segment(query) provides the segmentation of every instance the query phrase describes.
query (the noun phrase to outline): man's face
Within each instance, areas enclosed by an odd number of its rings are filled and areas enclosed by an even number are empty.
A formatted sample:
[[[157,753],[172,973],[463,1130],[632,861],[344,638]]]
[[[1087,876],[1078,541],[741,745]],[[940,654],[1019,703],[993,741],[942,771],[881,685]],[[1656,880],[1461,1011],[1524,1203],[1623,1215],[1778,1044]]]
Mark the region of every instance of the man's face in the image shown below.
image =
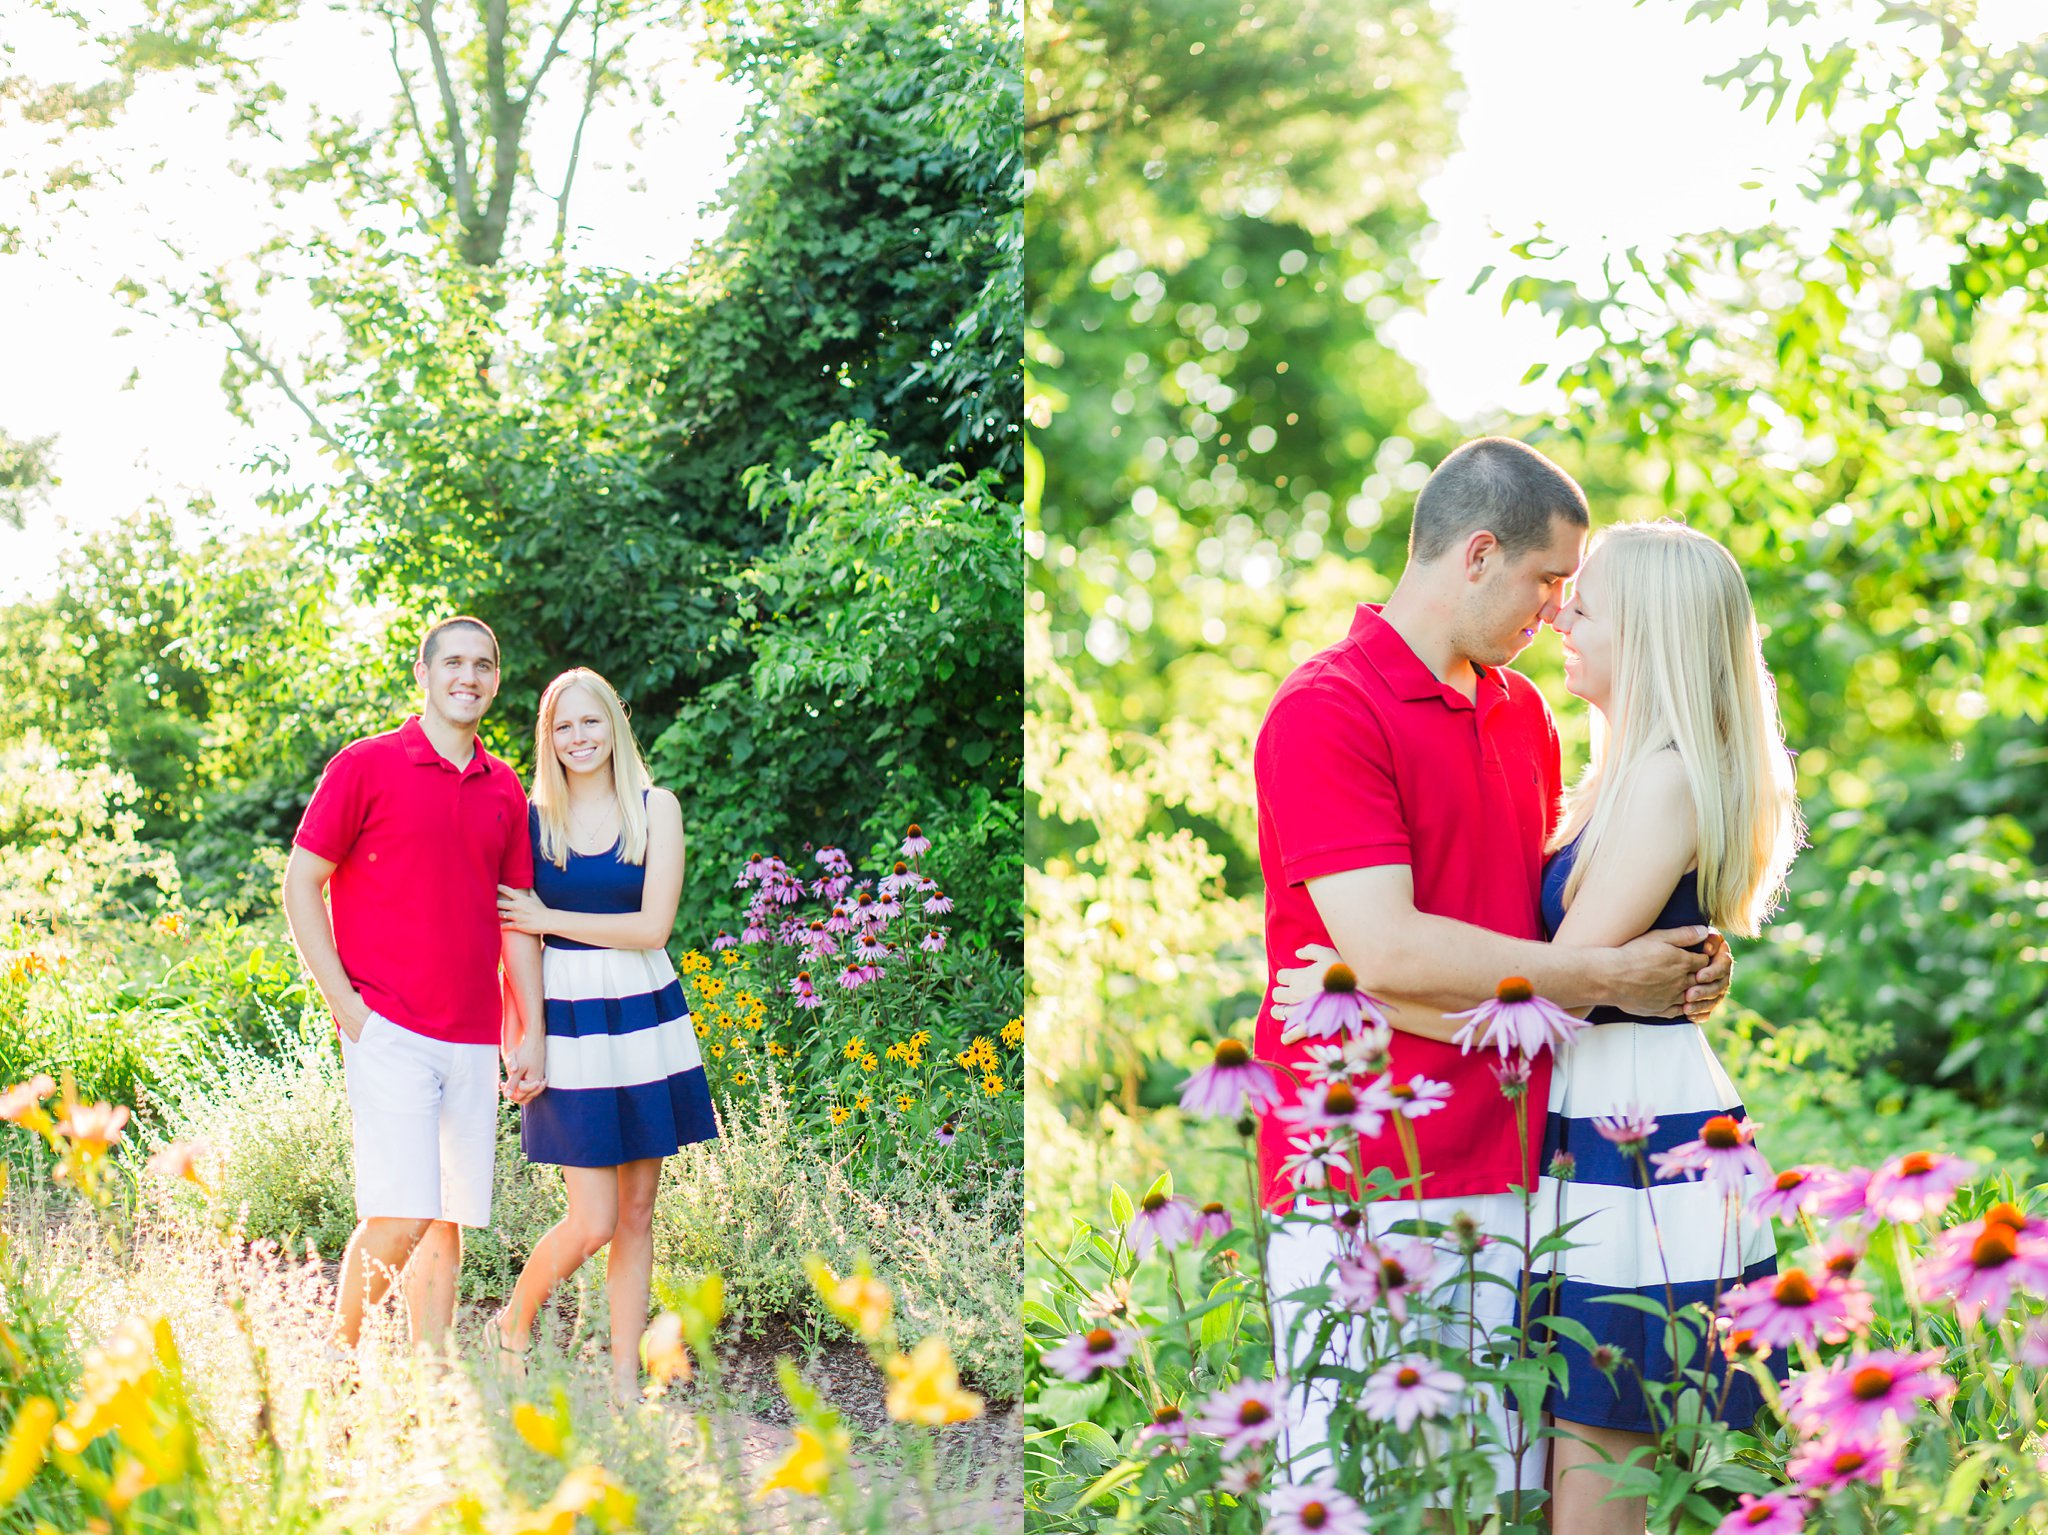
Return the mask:
[[[1568,596],[1570,583],[1584,556],[1587,532],[1562,518],[1551,519],[1549,543],[1510,558],[1497,545],[1485,556],[1485,568],[1470,587],[1461,651],[1473,661],[1490,666],[1508,665],[1532,642],[1542,625],[1555,619]]]
[[[431,657],[415,665],[414,674],[423,691],[425,711],[458,728],[475,729],[499,688],[499,666],[490,638],[481,632],[468,626],[455,626],[437,635]]]

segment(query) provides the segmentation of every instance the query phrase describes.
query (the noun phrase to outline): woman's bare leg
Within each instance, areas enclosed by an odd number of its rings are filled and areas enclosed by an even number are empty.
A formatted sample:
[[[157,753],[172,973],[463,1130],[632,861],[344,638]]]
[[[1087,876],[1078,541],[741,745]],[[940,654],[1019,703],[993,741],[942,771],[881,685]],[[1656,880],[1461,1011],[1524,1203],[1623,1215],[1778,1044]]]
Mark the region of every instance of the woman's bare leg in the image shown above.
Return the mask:
[[[1551,1439],[1551,1472],[1554,1490],[1550,1524],[1556,1535],[1644,1535],[1648,1500],[1640,1496],[1607,1500],[1613,1484],[1606,1472],[1607,1461],[1624,1462],[1632,1450],[1655,1443],[1650,1435],[1558,1420],[1555,1427],[1565,1436]]]
[[[521,1271],[511,1298],[497,1322],[504,1345],[522,1351],[528,1346],[535,1316],[550,1291],[611,1240],[618,1216],[616,1169],[564,1167],[568,1201],[567,1215],[542,1237]]]
[[[615,1394],[622,1403],[639,1395],[640,1341],[647,1325],[653,1260],[652,1222],[662,1165],[660,1157],[625,1163],[616,1169],[616,1221],[607,1261],[607,1278],[612,1326],[611,1346]]]

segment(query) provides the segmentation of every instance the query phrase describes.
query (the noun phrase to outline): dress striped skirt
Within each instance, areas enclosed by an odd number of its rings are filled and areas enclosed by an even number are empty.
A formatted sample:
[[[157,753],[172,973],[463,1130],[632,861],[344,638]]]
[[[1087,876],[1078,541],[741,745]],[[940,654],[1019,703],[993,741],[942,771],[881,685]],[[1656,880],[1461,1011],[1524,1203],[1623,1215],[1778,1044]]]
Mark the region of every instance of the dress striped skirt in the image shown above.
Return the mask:
[[[1688,1177],[1656,1182],[1653,1155],[1698,1139],[1708,1118],[1744,1113],[1739,1097],[1697,1024],[1681,1019],[1605,1022],[1588,1027],[1558,1057],[1552,1078],[1541,1165],[1547,1170],[1558,1151],[1571,1153],[1575,1165],[1568,1181],[1541,1176],[1537,1209],[1543,1225],[1583,1222],[1569,1232],[1570,1250],[1538,1259],[1539,1281],[1552,1272],[1560,1277],[1538,1308],[1577,1322],[1624,1357],[1612,1379],[1594,1367],[1584,1347],[1558,1336],[1570,1373],[1550,1390],[1545,1410],[1567,1422],[1648,1433],[1657,1428],[1640,1380],[1672,1382],[1675,1370],[1660,1317],[1600,1297],[1637,1296],[1661,1308],[1711,1307],[1731,1286],[1777,1272],[1772,1225],[1746,1213],[1747,1199],[1769,1185],[1752,1172],[1740,1202],[1730,1202],[1719,1185]],[[1744,1368],[1732,1369],[1710,1339],[1678,1363],[1685,1371],[1709,1370],[1713,1380],[1706,1413],[1747,1429],[1762,1404],[1760,1389]],[[1592,1120],[1621,1114],[1633,1105],[1659,1122],[1645,1155],[1650,1187],[1637,1163],[1599,1135]],[[1771,1363],[1781,1378],[1785,1369],[1781,1353]]]
[[[718,1129],[684,992],[665,951],[556,946],[552,940],[544,950],[547,1089],[523,1108],[521,1144],[530,1162],[602,1168],[672,1154],[683,1145],[716,1137]]]

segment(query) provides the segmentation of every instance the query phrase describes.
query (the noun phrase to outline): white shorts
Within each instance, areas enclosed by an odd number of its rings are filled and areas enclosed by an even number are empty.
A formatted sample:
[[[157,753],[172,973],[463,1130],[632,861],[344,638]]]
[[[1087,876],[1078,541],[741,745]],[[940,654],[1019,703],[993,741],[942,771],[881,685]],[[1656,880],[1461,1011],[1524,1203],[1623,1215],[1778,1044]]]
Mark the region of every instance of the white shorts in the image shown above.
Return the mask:
[[[1300,1337],[1289,1336],[1304,1308],[1281,1298],[1292,1292],[1327,1281],[1329,1266],[1340,1253],[1334,1224],[1291,1222],[1274,1230],[1268,1249],[1275,1335],[1296,1386],[1292,1395],[1299,1421],[1286,1439],[1290,1480],[1298,1481],[1330,1466],[1327,1442],[1337,1383],[1327,1379],[1305,1381],[1317,1330],[1314,1316],[1303,1319]],[[1365,1205],[1367,1232],[1377,1240],[1399,1222],[1418,1218],[1446,1226],[1460,1210],[1472,1216],[1483,1233],[1513,1237],[1516,1246],[1498,1242],[1481,1249],[1474,1261],[1479,1271],[1519,1281],[1524,1221],[1521,1195],[1499,1193],[1414,1200],[1380,1200]],[[1463,1352],[1480,1352],[1489,1334],[1509,1343],[1520,1298],[1515,1290],[1493,1283],[1456,1283],[1432,1289],[1431,1300],[1456,1314],[1457,1324],[1434,1323],[1428,1335]],[[1512,1492],[1517,1485],[1515,1457],[1508,1449],[1519,1430],[1525,1441],[1519,1485],[1525,1494],[1543,1489],[1548,1442],[1536,1436],[1541,1421],[1524,1422],[1491,1391],[1483,1412],[1495,1425],[1500,1442],[1486,1446],[1494,1468],[1496,1498]],[[1328,1346],[1329,1362],[1361,1369],[1365,1363],[1362,1329],[1339,1329]],[[1467,1262],[1448,1233],[1434,1242],[1441,1256],[1437,1277],[1461,1273]],[[1545,1234],[1538,1208],[1533,1235]],[[1468,1331],[1476,1325],[1478,1336],[1468,1341]]]
[[[447,1043],[410,1031],[373,1012],[355,1043],[340,1035],[352,1120],[358,1218],[435,1219],[477,1228],[488,1225],[493,1181],[499,1078],[497,1046]]]

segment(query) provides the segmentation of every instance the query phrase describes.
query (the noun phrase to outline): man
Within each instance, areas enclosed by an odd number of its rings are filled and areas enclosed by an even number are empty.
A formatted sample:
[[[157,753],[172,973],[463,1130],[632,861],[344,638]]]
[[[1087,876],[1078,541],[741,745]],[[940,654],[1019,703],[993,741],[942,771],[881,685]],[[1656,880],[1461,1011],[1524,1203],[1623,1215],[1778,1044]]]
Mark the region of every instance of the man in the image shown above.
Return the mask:
[[[1407,1020],[1422,1028],[1423,1009],[1464,1010],[1491,996],[1502,978],[1520,976],[1561,1007],[1617,1002],[1645,1015],[1706,1014],[1726,988],[1725,950],[1707,964],[1685,946],[1708,939],[1706,928],[1648,934],[1619,949],[1553,948],[1544,942],[1539,901],[1544,846],[1555,827],[1561,792],[1560,748],[1543,696],[1507,665],[1559,611],[1583,555],[1590,517],[1580,487],[1539,452],[1497,436],[1466,443],[1442,462],[1416,499],[1408,565],[1384,607],[1360,606],[1346,639],[1295,669],[1275,695],[1255,748],[1261,863],[1267,886],[1268,1001],[1257,1026],[1256,1055],[1303,1074],[1310,1057],[1274,1010],[1273,982],[1306,945],[1331,945],[1368,994],[1416,1003]],[[1526,1138],[1484,1055],[1462,1056],[1435,1014],[1433,1036],[1405,1030],[1397,1007],[1391,1066],[1401,1082],[1419,1074],[1452,1085],[1448,1104],[1413,1123],[1426,1198],[1374,1203],[1367,1214],[1375,1235],[1402,1218],[1447,1222],[1462,1210],[1485,1232],[1522,1238],[1523,1204],[1511,1187],[1533,1185],[1549,1085],[1546,1055],[1529,1083]],[[1275,1294],[1319,1282],[1336,1250],[1331,1226],[1282,1228],[1270,1252]],[[1278,1211],[1292,1199],[1281,1167],[1301,1130],[1275,1112],[1263,1116],[1259,1134],[1264,1199]],[[1390,1126],[1363,1143],[1361,1174],[1383,1165],[1405,1177],[1406,1161]],[[1328,1394],[1305,1395],[1295,1443],[1313,1445],[1326,1435]],[[1481,1325],[1512,1321],[1513,1291],[1491,1284],[1475,1286]],[[1541,1448],[1523,1458],[1520,1486],[1541,1486]],[[1492,1249],[1494,1267],[1511,1278],[1520,1254]],[[1495,1456],[1500,1489],[1516,1484],[1514,1462]],[[1297,1374],[1314,1361],[1290,1358]]]
[[[426,630],[414,668],[422,710],[396,730],[350,743],[329,763],[299,826],[283,879],[284,908],[293,939],[340,1032],[352,1121],[359,1223],[344,1256],[332,1346],[355,1348],[365,1306],[380,1302],[394,1276],[404,1274],[410,1338],[439,1350],[452,1319],[463,1227],[487,1225],[493,1177],[500,1053],[507,1065],[507,1096],[522,1104],[544,1086],[540,941],[499,927],[497,886],[533,886],[526,799],[515,771],[477,744],[478,725],[499,687],[499,654],[494,634],[479,619],[457,616]],[[500,959],[510,985],[499,991]]]

